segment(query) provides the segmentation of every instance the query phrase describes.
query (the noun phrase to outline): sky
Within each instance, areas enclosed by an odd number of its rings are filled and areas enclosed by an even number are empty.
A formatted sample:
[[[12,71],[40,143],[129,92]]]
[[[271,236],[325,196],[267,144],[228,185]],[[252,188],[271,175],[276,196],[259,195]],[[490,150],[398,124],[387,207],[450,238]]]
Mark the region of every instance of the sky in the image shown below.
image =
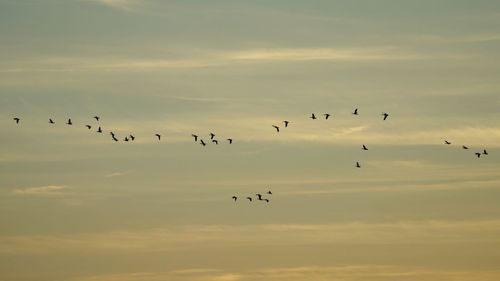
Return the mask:
[[[491,281],[500,279],[500,79],[500,2],[451,0],[362,0],[358,1],[314,0],[197,1],[193,0],[0,0],[0,281],[259,281],[386,281]],[[207,143],[206,147],[194,141],[190,134],[196,134]],[[269,203],[255,199],[258,192],[265,195]],[[122,140],[131,133],[137,138],[132,142]],[[220,144],[209,142],[211,131]],[[109,131],[114,131],[119,141],[112,141]],[[486,148],[488,155],[474,156]],[[271,125],[281,126],[279,134]],[[381,113],[390,113],[384,122]],[[71,117],[73,126],[64,124]],[[291,122],[285,129],[283,119]],[[358,107],[359,115],[350,114]]]

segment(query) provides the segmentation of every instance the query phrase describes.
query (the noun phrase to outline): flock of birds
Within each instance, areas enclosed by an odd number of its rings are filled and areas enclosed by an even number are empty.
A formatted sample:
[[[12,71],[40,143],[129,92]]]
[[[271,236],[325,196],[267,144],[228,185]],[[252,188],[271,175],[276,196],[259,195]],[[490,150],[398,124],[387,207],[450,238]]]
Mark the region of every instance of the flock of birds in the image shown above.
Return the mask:
[[[211,139],[208,141],[203,140],[199,135],[195,134],[191,135],[195,142],[199,142],[202,146],[206,146],[210,142],[218,146],[219,142],[214,133],[211,133],[208,135]],[[131,134],[129,134],[123,138],[123,142],[131,142],[135,141],[136,137]],[[482,149],[482,152],[476,152],[474,153],[477,158],[488,155],[487,149]],[[262,194],[256,194],[256,200],[261,201],[269,202],[269,198],[264,198]],[[113,141],[118,142],[119,140],[117,136],[113,131],[109,131],[110,134]],[[389,113],[384,112],[381,115],[384,122],[389,117]],[[325,120],[327,120],[334,115],[329,113],[325,113],[321,115],[323,115]],[[156,141],[161,141],[162,135],[156,132],[153,136],[158,140]],[[285,128],[288,128],[291,122],[288,119],[283,121]],[[308,117],[313,120],[319,119],[314,112]],[[74,125],[70,117],[65,124],[69,126]],[[19,124],[21,119],[18,116],[13,118],[16,124]],[[351,114],[356,116],[359,115],[358,108],[356,108]],[[103,133],[101,126],[97,126],[96,133]],[[272,125],[278,134],[280,131],[280,127],[276,125]],[[228,137],[226,140],[228,144],[233,144],[233,139]],[[54,125],[55,123],[54,119],[50,118],[48,120],[49,124]],[[85,126],[89,131],[94,127],[87,123]],[[359,161],[356,161],[355,168],[361,168],[361,165]],[[361,150],[367,151],[368,149],[366,145],[362,144]],[[97,122],[101,121],[99,116],[94,116],[93,118]],[[240,198],[235,195],[231,197],[235,202]],[[466,145],[462,145],[462,149],[467,150],[470,148]],[[452,143],[446,139],[445,141],[444,141],[446,145],[451,145]],[[251,197],[244,198],[250,201],[248,202],[252,202],[253,198]],[[272,191],[268,191],[267,194],[272,195]]]

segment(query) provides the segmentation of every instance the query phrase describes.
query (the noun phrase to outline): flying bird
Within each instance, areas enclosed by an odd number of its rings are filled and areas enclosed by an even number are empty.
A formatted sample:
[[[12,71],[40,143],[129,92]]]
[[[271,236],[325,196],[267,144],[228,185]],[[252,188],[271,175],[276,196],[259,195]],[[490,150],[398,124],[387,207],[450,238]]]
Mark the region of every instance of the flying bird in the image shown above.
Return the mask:
[[[200,140],[200,144],[203,146],[206,146],[206,143],[202,140]]]
[[[382,112],[382,116],[384,116],[383,119],[384,120],[386,120],[389,115],[389,114],[384,112],[383,114]]]
[[[450,145],[452,143],[450,142],[446,140],[445,139],[445,144]]]
[[[118,139],[113,135],[112,134],[112,139],[116,142],[118,142]]]
[[[361,168],[360,164],[358,163],[360,162],[356,162],[356,166],[357,168]]]
[[[218,145],[218,140],[214,140],[216,139],[213,140],[211,141],[217,145]]]
[[[232,144],[233,140],[234,139],[229,138],[226,140],[230,143],[228,144]]]
[[[362,150],[368,150],[368,149],[363,143],[362,148]]]
[[[90,130],[91,129],[91,125],[86,125],[86,127]]]
[[[161,135],[159,134],[155,134],[155,135],[158,139],[159,141],[161,139]]]
[[[69,125],[72,125],[72,123],[71,119],[68,119],[67,123],[65,124]]]
[[[49,123],[51,124],[55,124],[55,122],[53,121],[54,120],[49,118]]]
[[[197,142],[198,136],[194,134],[192,134],[192,138],[193,136],[196,143]]]
[[[258,200],[263,200],[262,197],[262,195],[260,194],[256,194],[256,195],[258,198]]]
[[[287,127],[290,122],[286,120],[282,122],[286,125],[284,126]]]
[[[269,199],[263,199],[263,201],[267,201],[265,202],[269,203]]]
[[[18,124],[20,120],[21,119],[16,117],[12,119],[17,123],[15,124]]]
[[[237,196],[232,196],[232,199],[236,202],[238,198]]]
[[[95,121],[99,121],[100,117],[99,116],[94,116],[93,118],[97,120]]]
[[[134,141],[135,140],[135,136],[131,135],[129,135],[131,140]]]
[[[462,148],[465,149],[469,149],[467,146],[463,145],[462,144]]]
[[[246,199],[247,199],[251,202],[252,202],[252,198],[250,197],[246,197]]]
[[[356,108],[352,114],[354,115],[358,115],[358,108]]]
[[[277,131],[278,133],[279,131],[279,127],[275,125],[272,125],[272,127],[274,127]]]
[[[273,192],[269,191],[266,193],[272,195],[272,193]]]
[[[477,152],[476,152],[475,154],[479,159],[481,155],[481,153]]]
[[[111,130],[110,134],[114,139],[115,136],[114,132],[112,132]]]
[[[102,133],[102,130],[100,126],[99,126],[97,131],[98,133]]]
[[[317,119],[314,113],[313,112],[309,118],[313,119],[313,120]]]
[[[128,142],[129,140],[127,136],[126,138],[125,136],[124,141]]]
[[[213,140],[215,136],[215,134],[211,133],[210,134],[210,139],[212,139]]]
[[[332,115],[327,113],[325,115],[324,113],[325,119],[326,120]]]
[[[488,155],[488,151],[487,153],[486,149],[484,149],[483,152],[484,155]]]

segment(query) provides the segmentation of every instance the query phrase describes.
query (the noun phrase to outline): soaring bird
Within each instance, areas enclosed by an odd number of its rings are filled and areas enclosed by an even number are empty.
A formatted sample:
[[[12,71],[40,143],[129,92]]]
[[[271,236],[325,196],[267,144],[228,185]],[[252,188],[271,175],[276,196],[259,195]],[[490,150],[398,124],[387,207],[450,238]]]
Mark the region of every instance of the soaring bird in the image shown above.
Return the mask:
[[[279,131],[279,127],[275,125],[272,125],[272,127],[274,127],[277,131],[278,133]]]
[[[12,119],[16,122],[17,125],[19,123],[20,119],[21,118],[16,117]]]
[[[246,199],[248,199],[251,203],[252,199],[251,197],[250,197],[246,197]]]
[[[389,115],[389,114],[384,112],[383,114],[382,112],[382,116],[384,116],[383,119],[384,120],[386,120]]]
[[[55,124],[55,122],[53,121],[54,120],[49,118],[49,123],[51,124]]]
[[[100,117],[99,116],[94,116],[93,118],[97,120],[95,121],[99,121]]]
[[[465,149],[469,149],[467,146],[463,145],[462,144],[462,148]]]
[[[475,154],[479,159],[481,155],[481,153],[477,152],[476,152]]]
[[[69,125],[72,125],[72,123],[71,119],[68,119],[67,123],[65,124]]]
[[[312,120],[316,119],[316,117],[314,113],[313,112],[309,118],[314,119]]]
[[[325,121],[326,120],[332,115],[327,113],[322,115],[326,116],[325,117]]]
[[[262,197],[262,195],[260,194],[256,194],[256,195],[258,198],[258,200],[263,200]]]
[[[192,134],[192,138],[193,136],[196,143],[198,139],[198,136],[194,134]]]
[[[445,144],[450,145],[452,143],[450,142],[446,140],[445,139]]]
[[[363,143],[362,148],[362,150],[368,150],[368,149]]]
[[[216,134],[210,133],[210,139],[214,139],[215,135]]]
[[[226,140],[230,143],[228,144],[232,144],[233,140],[234,139],[229,138]]]
[[[266,193],[272,195],[272,193],[273,192],[269,191]]]
[[[286,128],[290,122],[286,120],[283,121],[283,122],[285,125]]]
[[[483,149],[483,153],[484,155],[488,155],[488,151],[487,153],[486,149]]]
[[[232,199],[235,201],[237,201],[238,197],[236,196],[232,196]]]
[[[161,139],[161,135],[159,134],[155,134],[155,135],[158,139],[159,141]]]
[[[127,136],[126,138],[125,136],[124,141],[128,142],[129,140]]]
[[[361,168],[360,164],[358,163],[360,162],[356,162],[356,166],[357,168]]]
[[[201,138],[200,143],[202,146],[206,146],[206,144]]]
[[[98,133],[102,133],[102,130],[100,126],[99,126],[97,131]]]
[[[358,108],[356,108],[352,114],[354,115],[358,115]]]
[[[90,130],[91,129],[91,125],[86,125],[86,127]]]
[[[218,140],[214,140],[216,139],[213,140],[211,141],[217,145],[218,145]]]
[[[135,140],[135,136],[131,135],[129,135],[131,140],[134,141]]]

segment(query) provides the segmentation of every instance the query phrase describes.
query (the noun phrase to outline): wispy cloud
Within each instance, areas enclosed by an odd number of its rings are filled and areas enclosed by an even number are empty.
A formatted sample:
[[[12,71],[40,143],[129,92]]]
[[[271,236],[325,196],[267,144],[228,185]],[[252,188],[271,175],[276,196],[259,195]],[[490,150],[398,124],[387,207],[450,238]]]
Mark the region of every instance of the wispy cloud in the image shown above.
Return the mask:
[[[12,192],[13,194],[27,196],[57,196],[62,195],[65,193],[63,191],[67,189],[67,186],[59,185],[47,185],[49,186],[30,187],[26,188],[14,189]]]
[[[116,172],[110,173],[105,175],[106,178],[110,178],[124,176],[130,173],[130,171],[123,171],[121,172]]]
[[[105,6],[110,8],[122,10],[127,11],[133,11],[137,6],[139,2],[138,0],[82,0],[84,1],[91,2]]]

